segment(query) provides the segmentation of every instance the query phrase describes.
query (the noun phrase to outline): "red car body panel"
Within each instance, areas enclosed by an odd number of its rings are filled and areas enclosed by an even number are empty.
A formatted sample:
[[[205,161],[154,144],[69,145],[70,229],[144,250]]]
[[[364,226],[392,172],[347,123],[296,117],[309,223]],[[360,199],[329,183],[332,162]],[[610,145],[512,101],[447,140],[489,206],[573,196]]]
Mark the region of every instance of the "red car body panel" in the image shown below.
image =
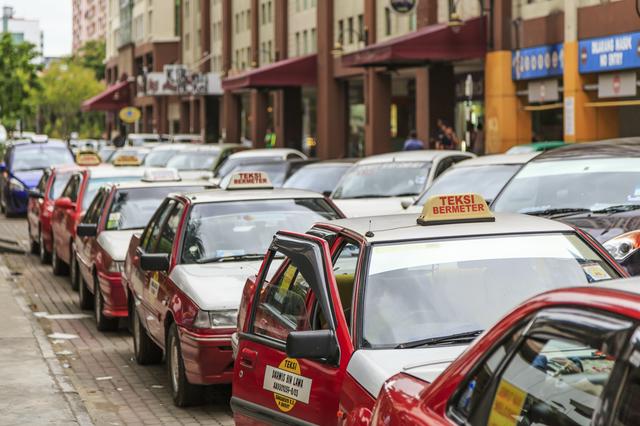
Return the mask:
[[[88,183],[89,171],[87,168],[80,171],[82,178],[81,185],[74,207],[69,209],[54,207],[51,222],[53,243],[55,246],[57,256],[68,265],[71,259],[71,247],[76,235],[76,227],[83,217],[84,212],[82,208],[84,194]]]
[[[457,424],[446,416],[448,402],[456,390],[482,359],[501,339],[517,326],[540,310],[555,307],[572,307],[598,310],[635,320],[640,320],[640,295],[603,288],[589,287],[563,289],[544,293],[529,300],[513,310],[476,341],[431,384],[405,374],[398,374],[386,382],[377,400],[372,423],[376,425],[403,424],[445,425],[449,426]]]

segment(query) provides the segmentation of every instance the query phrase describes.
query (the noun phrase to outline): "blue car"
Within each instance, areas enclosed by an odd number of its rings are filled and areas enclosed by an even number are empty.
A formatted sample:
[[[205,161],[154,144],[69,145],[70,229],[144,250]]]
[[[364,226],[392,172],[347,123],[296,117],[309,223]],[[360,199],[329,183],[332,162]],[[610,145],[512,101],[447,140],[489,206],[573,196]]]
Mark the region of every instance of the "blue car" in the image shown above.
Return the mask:
[[[74,164],[74,157],[64,141],[54,141],[37,135],[29,140],[17,140],[8,144],[4,157],[4,161],[0,163],[0,210],[8,216],[25,214],[27,210],[29,190],[35,187],[43,174],[43,170],[54,165]]]

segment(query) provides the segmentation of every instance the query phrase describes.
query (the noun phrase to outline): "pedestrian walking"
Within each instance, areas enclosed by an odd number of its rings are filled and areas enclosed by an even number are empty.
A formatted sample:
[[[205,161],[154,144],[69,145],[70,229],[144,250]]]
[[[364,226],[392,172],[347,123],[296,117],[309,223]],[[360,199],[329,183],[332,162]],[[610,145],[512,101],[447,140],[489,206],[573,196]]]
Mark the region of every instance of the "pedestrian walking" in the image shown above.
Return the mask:
[[[417,131],[413,130],[409,132],[409,137],[405,140],[403,148],[404,151],[420,150],[424,149],[424,143],[420,140],[419,140],[417,136]]]
[[[274,131],[270,128],[267,128],[264,140],[265,148],[274,148],[276,144],[276,135]]]

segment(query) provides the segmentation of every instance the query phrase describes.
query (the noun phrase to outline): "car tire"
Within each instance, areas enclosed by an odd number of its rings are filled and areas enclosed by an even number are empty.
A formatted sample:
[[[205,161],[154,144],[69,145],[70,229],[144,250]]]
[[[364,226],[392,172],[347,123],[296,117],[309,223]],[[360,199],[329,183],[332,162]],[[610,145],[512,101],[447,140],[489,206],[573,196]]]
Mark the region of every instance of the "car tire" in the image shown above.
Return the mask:
[[[96,323],[97,329],[102,332],[113,331],[117,331],[119,323],[119,318],[111,318],[105,317],[103,313],[104,307],[104,299],[101,292],[100,287],[98,282],[96,280],[94,287],[94,315]]]
[[[79,291],[79,274],[80,276],[79,266],[75,249],[72,248],[72,252],[70,261],[69,270],[69,274],[71,287],[73,291]]]
[[[132,332],[133,336],[134,354],[137,363],[141,365],[147,365],[161,362],[163,354],[161,349],[149,336],[140,319],[136,309],[131,303],[129,315],[133,323]]]
[[[40,250],[39,247],[39,241],[35,241],[33,238],[31,228],[29,224],[28,229],[28,231],[30,247],[30,253],[34,255],[38,255]]]
[[[42,232],[40,229],[39,234],[39,256],[41,264],[46,264],[50,263],[51,259],[51,253],[47,251],[44,241]]]
[[[78,300],[80,309],[85,310],[89,310],[93,309],[93,302],[94,300],[92,295],[89,291],[85,280],[80,276],[79,279],[80,280],[79,285]]]
[[[187,407],[202,404],[203,400],[203,386],[195,385],[188,382],[186,376],[177,327],[175,323],[172,323],[168,333],[167,344],[167,354],[166,358],[168,377],[174,404],[179,407]]]
[[[53,240],[52,247],[51,262],[52,264],[53,274],[57,276],[61,276],[68,273],[68,265],[66,264],[58,257],[56,247],[55,240]]]

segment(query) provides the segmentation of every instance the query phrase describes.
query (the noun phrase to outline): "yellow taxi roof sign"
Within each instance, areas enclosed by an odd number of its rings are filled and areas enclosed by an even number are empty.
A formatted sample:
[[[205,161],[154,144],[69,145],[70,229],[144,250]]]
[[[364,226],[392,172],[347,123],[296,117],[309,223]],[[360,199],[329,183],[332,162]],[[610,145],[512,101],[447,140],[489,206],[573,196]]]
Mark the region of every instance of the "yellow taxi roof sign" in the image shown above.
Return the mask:
[[[137,157],[134,155],[123,155],[116,157],[116,158],[113,162],[114,167],[115,166],[138,166],[141,164],[141,160]]]
[[[263,172],[254,172],[249,171],[245,172],[239,172],[232,174],[228,184],[225,189],[231,190],[240,189],[273,189],[273,186],[267,173]]]
[[[438,195],[429,198],[425,204],[421,215],[416,222],[421,225],[429,225],[473,222],[491,222],[496,220],[489,208],[484,198],[480,195],[472,193],[463,194]]]
[[[80,166],[96,166],[100,164],[101,160],[100,156],[96,153],[92,151],[84,151],[78,153],[75,158],[75,162]]]

